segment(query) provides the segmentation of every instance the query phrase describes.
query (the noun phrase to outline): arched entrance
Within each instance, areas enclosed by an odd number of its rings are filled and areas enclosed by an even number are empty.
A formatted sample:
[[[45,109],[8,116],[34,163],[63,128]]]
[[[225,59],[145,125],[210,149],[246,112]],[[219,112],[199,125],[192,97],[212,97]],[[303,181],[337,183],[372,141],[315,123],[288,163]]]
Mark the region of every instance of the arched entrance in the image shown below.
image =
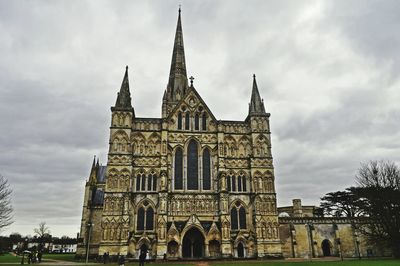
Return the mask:
[[[175,241],[170,241],[168,244],[167,248],[168,254],[169,257],[174,258],[178,256],[178,243]]]
[[[183,240],[182,249],[182,254],[183,258],[200,258],[204,256],[204,237],[202,233],[196,228],[194,227],[189,230],[188,230],[184,236]]]
[[[331,244],[329,240],[328,239],[324,239],[326,240],[323,240],[321,245],[323,253],[323,256],[331,256]]]
[[[242,243],[240,242],[237,247],[237,253],[239,258],[243,258],[244,256],[244,247]]]
[[[146,259],[149,258],[148,247],[144,242],[140,247],[138,251],[138,256],[139,258],[140,254],[145,253],[146,255]]]
[[[213,240],[209,242],[209,251],[210,257],[220,257],[220,245],[219,241],[215,240]]]

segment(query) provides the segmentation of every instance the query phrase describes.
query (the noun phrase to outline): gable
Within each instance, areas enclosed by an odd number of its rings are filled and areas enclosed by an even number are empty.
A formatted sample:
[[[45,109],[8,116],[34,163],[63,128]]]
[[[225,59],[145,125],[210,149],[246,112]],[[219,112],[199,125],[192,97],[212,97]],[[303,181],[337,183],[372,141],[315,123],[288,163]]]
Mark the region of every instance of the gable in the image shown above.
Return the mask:
[[[193,87],[190,87],[185,97],[182,98],[171,111],[166,119],[170,120],[174,118],[174,122],[179,113],[183,114],[190,113],[193,118],[197,113],[201,117],[205,113],[208,119],[208,120],[216,125],[216,121],[217,121],[215,117],[204,101],[198,93]]]

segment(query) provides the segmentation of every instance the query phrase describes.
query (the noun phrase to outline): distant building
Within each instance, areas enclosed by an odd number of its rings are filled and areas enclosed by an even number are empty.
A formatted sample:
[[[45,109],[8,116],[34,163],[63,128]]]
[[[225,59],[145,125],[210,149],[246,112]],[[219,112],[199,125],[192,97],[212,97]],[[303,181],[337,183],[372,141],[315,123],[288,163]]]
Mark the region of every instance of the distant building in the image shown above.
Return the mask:
[[[300,199],[293,199],[293,206],[278,207],[280,230],[280,237],[282,245],[282,252],[284,257],[288,257],[305,258],[310,256],[314,257],[335,256],[351,257],[384,256],[390,256],[391,252],[387,249],[383,247],[369,244],[359,229],[360,224],[368,222],[365,218],[327,217],[316,216],[315,213],[318,208],[314,206],[303,206]]]
[[[67,238],[62,238],[60,239],[54,239],[52,243],[49,251],[53,253],[75,253],[77,250],[77,239]]]

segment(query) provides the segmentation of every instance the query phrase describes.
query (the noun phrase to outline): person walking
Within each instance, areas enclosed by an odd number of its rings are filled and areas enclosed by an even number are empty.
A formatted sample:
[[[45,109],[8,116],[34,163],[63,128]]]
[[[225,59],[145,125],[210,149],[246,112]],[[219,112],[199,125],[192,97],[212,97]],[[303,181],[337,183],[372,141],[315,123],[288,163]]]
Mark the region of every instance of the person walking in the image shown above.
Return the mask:
[[[38,262],[41,263],[42,259],[42,253],[40,250],[37,255]]]
[[[146,257],[146,253],[145,251],[141,251],[140,255],[139,256],[139,266],[144,266],[144,264]]]
[[[122,255],[121,255],[118,260],[118,265],[120,266],[124,266],[125,264],[125,257]]]

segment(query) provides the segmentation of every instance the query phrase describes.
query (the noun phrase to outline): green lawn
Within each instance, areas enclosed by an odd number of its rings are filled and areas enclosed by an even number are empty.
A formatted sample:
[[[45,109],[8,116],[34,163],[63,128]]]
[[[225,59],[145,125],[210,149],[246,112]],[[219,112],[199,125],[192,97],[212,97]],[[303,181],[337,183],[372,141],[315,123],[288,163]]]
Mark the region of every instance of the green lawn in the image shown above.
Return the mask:
[[[236,266],[247,266],[251,265],[258,266],[281,266],[285,265],[302,266],[400,266],[400,260],[381,260],[365,259],[363,260],[356,260],[334,261],[323,261],[301,262],[294,262],[282,261],[280,262],[264,260],[265,261],[250,261],[246,262],[240,261],[222,262],[217,262],[209,263],[213,266],[232,266],[233,263]]]
[[[75,253],[69,254],[56,254],[58,253],[46,254],[46,253],[42,255],[42,260],[50,259],[53,260],[73,261],[77,261],[75,259]]]
[[[12,263],[21,262],[21,257],[17,256],[14,256],[8,253],[6,254],[4,254],[0,255],[0,263]]]

